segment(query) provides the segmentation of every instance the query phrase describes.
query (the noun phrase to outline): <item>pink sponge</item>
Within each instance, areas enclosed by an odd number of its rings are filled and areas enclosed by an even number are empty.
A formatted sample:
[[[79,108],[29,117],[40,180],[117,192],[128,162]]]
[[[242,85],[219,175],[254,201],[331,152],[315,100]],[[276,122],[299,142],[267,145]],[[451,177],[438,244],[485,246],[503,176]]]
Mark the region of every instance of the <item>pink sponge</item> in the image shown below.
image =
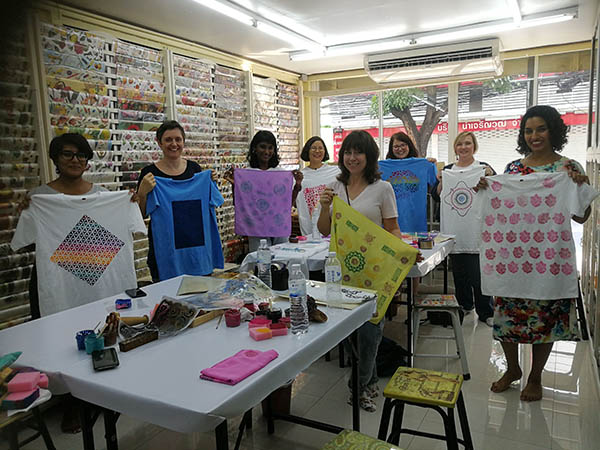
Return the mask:
[[[34,390],[18,392],[12,392],[2,401],[0,409],[10,410],[15,409],[23,409],[29,406],[39,397],[40,393],[39,388],[35,388]]]
[[[38,383],[38,386],[41,388],[45,388],[47,389],[49,384],[49,380],[46,374],[42,373],[40,373],[40,379]]]
[[[17,373],[8,384],[8,391],[13,392],[30,391],[38,387],[38,385],[40,382],[40,372],[33,371],[35,372],[25,372]],[[46,378],[46,384],[47,382],[47,376]]]

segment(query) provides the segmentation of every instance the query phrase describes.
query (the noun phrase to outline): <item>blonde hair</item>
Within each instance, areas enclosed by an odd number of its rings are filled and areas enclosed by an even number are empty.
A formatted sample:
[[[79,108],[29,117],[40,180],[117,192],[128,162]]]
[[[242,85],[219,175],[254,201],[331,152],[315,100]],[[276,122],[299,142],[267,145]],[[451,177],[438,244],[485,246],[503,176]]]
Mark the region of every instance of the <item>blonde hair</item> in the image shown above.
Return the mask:
[[[456,149],[457,143],[462,139],[467,136],[471,136],[474,146],[474,152],[472,153],[476,153],[478,149],[478,143],[476,138],[473,132],[469,131],[464,131],[460,133],[456,136],[456,137],[453,144],[453,148]]]

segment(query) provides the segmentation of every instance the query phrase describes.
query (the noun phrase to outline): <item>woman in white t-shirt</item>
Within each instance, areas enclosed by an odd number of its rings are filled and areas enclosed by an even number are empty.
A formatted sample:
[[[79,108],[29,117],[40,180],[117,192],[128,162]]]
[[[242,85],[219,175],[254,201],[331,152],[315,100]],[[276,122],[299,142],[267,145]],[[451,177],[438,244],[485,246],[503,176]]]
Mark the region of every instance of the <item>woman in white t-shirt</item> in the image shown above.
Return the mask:
[[[302,160],[309,163],[306,167],[301,170],[303,175],[302,188],[299,193],[296,202],[296,206],[298,211],[299,223],[302,235],[309,235],[317,233],[316,224],[320,212],[319,201],[320,193],[339,175],[340,171],[337,165],[335,166],[325,164],[329,159],[328,150],[323,140],[318,136],[313,136],[305,143],[300,156]]]
[[[481,291],[481,275],[478,253],[452,253],[450,257],[457,301],[466,313],[470,312],[475,309],[479,320],[491,327],[493,326],[493,302],[492,297],[483,295]],[[443,170],[464,170],[479,166],[484,166],[486,177],[497,174],[488,163],[477,161],[474,156],[478,149],[478,144],[475,135],[469,131],[463,131],[456,136],[454,143],[454,150],[457,157],[457,161],[444,167]],[[437,194],[437,201],[442,190],[441,173],[438,182],[434,189],[434,199]]]
[[[338,165],[341,172],[337,179],[322,192],[320,198],[321,210],[318,220],[319,231],[324,235],[329,235],[331,230],[331,207],[334,195],[338,196],[356,210],[387,231],[401,238],[401,233],[398,226],[396,201],[393,188],[390,183],[382,181],[378,169],[379,150],[373,138],[365,131],[359,130],[350,133],[344,140],[340,149]],[[368,412],[376,412],[376,405],[374,399],[378,394],[376,363],[377,350],[381,341],[384,321],[376,325],[368,321],[358,329],[359,376],[360,394],[359,405]]]

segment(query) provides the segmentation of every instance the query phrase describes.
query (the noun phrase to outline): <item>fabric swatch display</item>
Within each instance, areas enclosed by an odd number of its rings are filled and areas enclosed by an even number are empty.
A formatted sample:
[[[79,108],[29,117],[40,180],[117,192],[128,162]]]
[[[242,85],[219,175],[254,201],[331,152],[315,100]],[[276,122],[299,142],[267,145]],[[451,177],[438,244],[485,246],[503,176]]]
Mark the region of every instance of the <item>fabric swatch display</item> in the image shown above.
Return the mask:
[[[398,212],[398,223],[402,233],[427,232],[427,198],[428,186],[435,185],[437,170],[435,164],[423,158],[407,158],[400,160],[388,160],[378,161],[382,180],[390,182],[393,186],[396,197]]]
[[[156,186],[148,195],[146,209],[151,218],[154,247],[160,280],[164,280],[184,274],[195,275],[210,275],[214,268],[224,268],[224,261],[214,208],[223,204],[224,200],[216,185],[211,179],[211,170],[196,173],[192,178],[184,180],[176,180],[155,176]]]
[[[235,233],[244,236],[255,236],[288,237],[291,232],[291,214],[293,175],[291,171],[273,170],[264,171],[257,169],[236,169],[234,173]]]
[[[137,203],[132,203],[128,191],[116,192],[100,192],[90,195],[76,196],[60,194],[49,194],[33,195],[30,206],[22,212],[11,246],[14,251],[31,244],[36,244],[36,259],[41,316],[47,315],[92,302],[137,286],[136,274],[134,264],[132,232],[146,233],[146,228]]]
[[[400,239],[380,227],[352,208],[338,197],[334,197],[333,204],[330,251],[335,251],[342,266],[342,284],[360,288],[365,288],[377,291],[378,296],[377,305],[377,316],[370,321],[376,324],[383,319],[388,306],[397,290],[415,263],[418,250],[405,243]]]
[[[440,218],[440,225],[441,233],[455,235],[455,246],[451,253],[479,253],[480,237],[480,220],[479,216],[482,202],[482,196],[477,195],[473,190],[485,172],[485,166],[480,166],[465,170],[442,170],[442,190],[440,194],[441,205]]]
[[[302,235],[310,235],[313,231],[313,223],[316,223],[320,209],[320,195],[327,186],[335,180],[340,171],[338,167],[324,164],[319,168],[315,170],[309,168],[305,168],[301,171],[304,177],[302,183],[302,189],[297,196],[296,205],[298,210],[299,222]]]
[[[548,300],[578,297],[576,257],[570,222],[573,215],[582,217],[590,203],[600,194],[587,184],[579,186],[570,179],[565,172],[557,173],[534,173],[523,177],[510,174],[487,177],[489,188],[480,192],[483,198],[481,221],[481,243],[480,258],[482,277],[482,293],[486,295]]]

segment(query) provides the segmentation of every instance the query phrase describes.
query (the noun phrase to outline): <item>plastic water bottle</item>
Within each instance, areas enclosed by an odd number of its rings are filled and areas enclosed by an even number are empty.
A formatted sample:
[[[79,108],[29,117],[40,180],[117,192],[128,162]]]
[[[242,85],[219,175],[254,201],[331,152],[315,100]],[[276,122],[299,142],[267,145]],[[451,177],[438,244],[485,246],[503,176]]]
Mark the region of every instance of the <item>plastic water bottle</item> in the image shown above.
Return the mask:
[[[334,251],[329,253],[325,263],[326,296],[328,304],[337,305],[342,304],[342,291],[341,293],[342,277],[341,264]]]
[[[291,271],[289,277],[290,309],[291,329],[292,334],[297,335],[307,333],[309,324],[307,305],[306,283],[306,279],[299,264],[293,264],[291,267]]]
[[[270,288],[272,288],[271,267],[272,256],[271,251],[267,243],[266,239],[261,239],[259,248],[257,252],[257,256],[258,278],[265,284]]]
[[[312,233],[311,240],[314,241],[319,241],[323,238],[322,237],[317,225],[318,219],[317,211],[315,210],[313,213],[313,217],[311,218],[312,226]]]

